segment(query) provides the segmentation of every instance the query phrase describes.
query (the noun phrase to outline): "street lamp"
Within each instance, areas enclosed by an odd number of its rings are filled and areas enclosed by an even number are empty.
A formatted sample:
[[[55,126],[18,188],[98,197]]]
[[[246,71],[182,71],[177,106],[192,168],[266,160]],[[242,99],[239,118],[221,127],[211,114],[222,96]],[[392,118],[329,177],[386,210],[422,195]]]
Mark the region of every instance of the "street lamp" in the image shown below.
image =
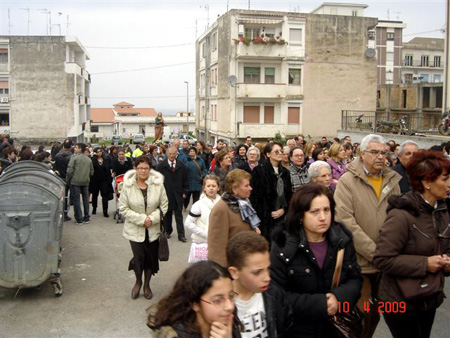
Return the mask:
[[[184,82],[187,86],[187,108],[186,112],[187,120],[187,128],[186,131],[188,136],[189,134],[189,83],[188,81],[184,81]]]

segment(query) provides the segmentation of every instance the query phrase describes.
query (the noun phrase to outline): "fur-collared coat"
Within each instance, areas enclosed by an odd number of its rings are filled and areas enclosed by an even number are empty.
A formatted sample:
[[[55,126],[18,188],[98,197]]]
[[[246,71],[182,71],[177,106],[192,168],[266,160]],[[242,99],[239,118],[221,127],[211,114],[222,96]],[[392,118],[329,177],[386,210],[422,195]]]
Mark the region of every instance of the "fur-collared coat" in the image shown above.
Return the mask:
[[[125,174],[124,183],[120,196],[120,213],[124,216],[125,220],[122,235],[128,240],[136,242],[143,242],[145,239],[145,230],[144,223],[147,216],[150,216],[153,225],[148,228],[149,236],[149,241],[152,242],[159,238],[160,230],[160,211],[158,207],[160,207],[164,215],[168,210],[168,201],[164,186],[164,176],[154,170],[150,170],[149,177],[146,182],[148,186],[147,191],[147,207],[146,209],[143,195],[136,182],[136,170],[130,170]]]

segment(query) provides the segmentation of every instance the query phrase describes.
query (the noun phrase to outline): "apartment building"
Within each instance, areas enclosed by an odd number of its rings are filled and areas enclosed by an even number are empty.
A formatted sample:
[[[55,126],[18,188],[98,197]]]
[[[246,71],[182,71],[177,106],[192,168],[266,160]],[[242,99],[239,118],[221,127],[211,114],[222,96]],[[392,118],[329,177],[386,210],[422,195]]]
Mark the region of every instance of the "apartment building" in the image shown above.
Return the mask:
[[[83,46],[75,37],[53,36],[0,36],[0,132],[10,134],[24,142],[30,141],[59,140],[69,137],[77,141],[83,141],[88,137],[90,114],[90,75],[86,69],[86,61],[90,59]]]
[[[196,112],[196,129],[199,138],[212,142],[220,138],[231,140],[243,139],[248,135],[262,140],[279,135],[287,137],[303,134],[314,137],[335,135],[340,123],[341,109],[374,109],[376,105],[376,58],[372,55],[367,55],[368,31],[375,28],[378,20],[373,18],[321,15],[300,13],[233,9],[219,18],[196,42]]]
[[[94,137],[101,139],[110,139],[112,135],[120,135],[127,138],[139,133],[147,137],[154,137],[155,118],[158,114],[154,108],[139,108],[131,103],[125,101],[114,104],[112,108],[91,108],[91,132]],[[169,128],[171,135],[178,135],[186,132],[186,125],[189,125],[189,132],[193,132],[195,125],[195,115],[191,112],[179,112],[174,116],[163,114],[165,126]]]
[[[436,38],[416,37],[403,45],[402,56],[403,54],[403,65],[401,74],[402,78],[402,83],[410,84],[413,83],[442,83],[444,74],[444,47],[445,41],[444,39]]]

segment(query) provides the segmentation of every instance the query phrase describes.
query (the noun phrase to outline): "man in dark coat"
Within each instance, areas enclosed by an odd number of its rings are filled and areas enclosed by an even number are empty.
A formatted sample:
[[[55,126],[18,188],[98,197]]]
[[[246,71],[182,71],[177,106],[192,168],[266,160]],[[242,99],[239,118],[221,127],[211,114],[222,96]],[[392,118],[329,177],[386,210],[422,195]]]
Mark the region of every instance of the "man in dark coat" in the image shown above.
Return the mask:
[[[169,147],[166,154],[168,156],[158,166],[156,170],[160,172],[164,177],[164,184],[169,203],[168,210],[165,216],[164,221],[167,233],[170,235],[173,231],[172,224],[172,214],[175,213],[175,218],[177,227],[178,239],[183,242],[186,242],[184,229],[182,212],[183,204],[183,199],[186,198],[188,191],[188,186],[187,171],[185,165],[179,160],[177,160],[177,149],[174,147]]]
[[[55,157],[54,170],[58,174],[60,178],[66,181],[67,170],[70,159],[73,155],[72,149],[72,139],[66,139],[63,144],[63,150],[62,148]],[[69,201],[68,197],[69,195],[70,185],[66,183],[65,192],[64,207],[65,205],[64,212],[64,221],[69,221],[72,219],[68,215],[69,205]]]
[[[399,161],[392,169],[402,176],[402,178],[399,183],[400,189],[402,194],[411,190],[411,188],[406,169],[408,163],[413,154],[419,150],[418,144],[415,141],[407,140],[401,144],[397,153]]]

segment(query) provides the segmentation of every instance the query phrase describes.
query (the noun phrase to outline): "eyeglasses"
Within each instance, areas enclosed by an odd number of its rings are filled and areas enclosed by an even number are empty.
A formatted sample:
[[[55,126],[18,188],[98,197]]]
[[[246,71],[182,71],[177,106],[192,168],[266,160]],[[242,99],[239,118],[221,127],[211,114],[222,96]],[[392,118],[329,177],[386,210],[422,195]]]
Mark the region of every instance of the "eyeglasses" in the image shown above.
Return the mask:
[[[210,301],[200,298],[200,300],[208,304],[212,305],[216,307],[224,307],[227,301],[234,302],[234,299],[236,295],[239,295],[235,292],[232,293],[228,296],[230,297],[219,297],[215,298]]]
[[[148,167],[138,167],[140,168],[136,168],[136,170],[145,171],[147,171],[151,169]]]
[[[294,155],[292,157],[298,158],[302,158],[305,156],[303,155]]]
[[[369,153],[374,156],[378,156],[377,157],[381,154],[382,156],[386,156],[387,155],[387,151],[379,151],[375,150],[372,150],[368,151],[364,151],[368,153]]]
[[[282,154],[282,151],[280,150],[276,150],[272,152],[277,155]]]

